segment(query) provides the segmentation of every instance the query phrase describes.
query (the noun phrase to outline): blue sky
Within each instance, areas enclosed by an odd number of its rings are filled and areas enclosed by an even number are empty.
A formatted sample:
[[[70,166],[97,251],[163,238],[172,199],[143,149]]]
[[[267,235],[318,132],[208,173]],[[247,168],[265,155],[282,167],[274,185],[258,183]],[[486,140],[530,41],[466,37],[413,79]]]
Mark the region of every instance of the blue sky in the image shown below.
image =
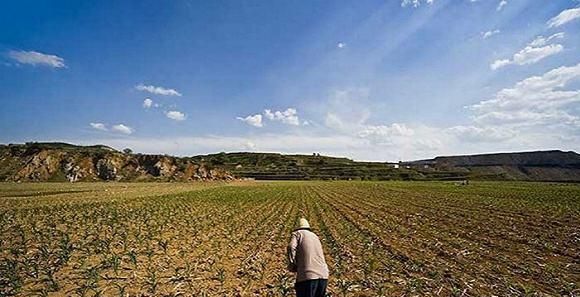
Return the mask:
[[[138,152],[186,155],[224,151],[259,151],[297,153],[317,152],[363,160],[407,160],[441,155],[548,149],[580,150],[580,2],[571,0],[537,1],[514,0],[248,1],[39,1],[7,1],[0,12],[0,142],[64,141],[82,144],[106,144],[120,149],[129,147]]]

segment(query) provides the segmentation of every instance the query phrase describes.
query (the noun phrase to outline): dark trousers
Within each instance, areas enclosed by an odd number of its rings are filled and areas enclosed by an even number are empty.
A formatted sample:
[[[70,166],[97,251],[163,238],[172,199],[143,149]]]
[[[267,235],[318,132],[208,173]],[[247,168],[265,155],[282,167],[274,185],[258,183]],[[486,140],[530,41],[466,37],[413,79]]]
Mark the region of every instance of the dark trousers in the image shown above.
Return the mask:
[[[328,280],[326,279],[315,279],[313,280],[302,281],[295,284],[295,288],[297,297],[326,297],[326,291]]]

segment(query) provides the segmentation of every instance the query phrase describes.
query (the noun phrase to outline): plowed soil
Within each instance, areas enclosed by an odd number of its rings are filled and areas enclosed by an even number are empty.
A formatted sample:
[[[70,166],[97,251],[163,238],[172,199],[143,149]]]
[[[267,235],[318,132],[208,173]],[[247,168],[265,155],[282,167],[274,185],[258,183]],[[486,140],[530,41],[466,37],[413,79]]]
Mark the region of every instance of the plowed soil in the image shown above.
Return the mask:
[[[62,183],[0,184],[0,296],[293,296],[293,275],[285,271],[285,249],[297,217],[305,216],[321,239],[330,269],[329,296],[580,296],[580,184],[474,182],[467,186],[438,182],[239,182],[234,183]]]

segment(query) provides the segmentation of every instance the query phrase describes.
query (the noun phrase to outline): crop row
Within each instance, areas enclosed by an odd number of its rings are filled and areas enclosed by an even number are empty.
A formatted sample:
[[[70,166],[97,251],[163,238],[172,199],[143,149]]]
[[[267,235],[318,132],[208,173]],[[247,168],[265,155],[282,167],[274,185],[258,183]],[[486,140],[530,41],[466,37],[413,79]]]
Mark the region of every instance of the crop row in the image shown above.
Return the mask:
[[[451,183],[417,182],[263,182],[224,184],[94,184],[66,185],[62,184],[0,185],[6,189],[0,199],[0,296],[292,296],[293,276],[285,270],[285,247],[298,216],[306,216],[321,239],[331,272],[329,290],[330,296],[478,296],[482,295],[515,296],[577,296],[579,291],[579,199],[580,187],[573,185],[506,183],[476,183],[467,187],[458,187]]]

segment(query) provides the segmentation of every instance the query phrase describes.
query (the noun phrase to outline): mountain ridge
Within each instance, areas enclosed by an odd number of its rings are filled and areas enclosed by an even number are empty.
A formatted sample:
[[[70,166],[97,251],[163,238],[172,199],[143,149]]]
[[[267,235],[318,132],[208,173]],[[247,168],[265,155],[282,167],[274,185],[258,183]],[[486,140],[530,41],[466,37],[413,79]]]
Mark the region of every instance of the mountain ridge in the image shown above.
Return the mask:
[[[572,151],[565,152],[557,150],[449,156],[440,156],[430,159],[400,162],[373,162],[355,161],[348,158],[323,156],[316,153],[309,155],[247,152],[221,153],[183,157],[148,154],[135,154],[129,151],[121,152],[105,145],[80,146],[66,143],[53,143],[32,142],[23,144],[0,145],[0,181],[97,181],[101,180],[136,181],[158,180],[168,181],[227,180],[238,178],[247,178],[263,180],[459,180],[467,179],[482,180],[512,180],[580,182],[580,155]]]
[[[438,156],[432,159],[428,159],[412,161],[405,163],[428,164],[445,164],[448,166],[482,166],[505,165],[518,165],[541,166],[548,166],[552,165],[557,166],[569,165],[576,166],[580,165],[580,154],[572,151],[549,150],[543,151],[510,152],[494,153],[489,153],[466,155]]]

